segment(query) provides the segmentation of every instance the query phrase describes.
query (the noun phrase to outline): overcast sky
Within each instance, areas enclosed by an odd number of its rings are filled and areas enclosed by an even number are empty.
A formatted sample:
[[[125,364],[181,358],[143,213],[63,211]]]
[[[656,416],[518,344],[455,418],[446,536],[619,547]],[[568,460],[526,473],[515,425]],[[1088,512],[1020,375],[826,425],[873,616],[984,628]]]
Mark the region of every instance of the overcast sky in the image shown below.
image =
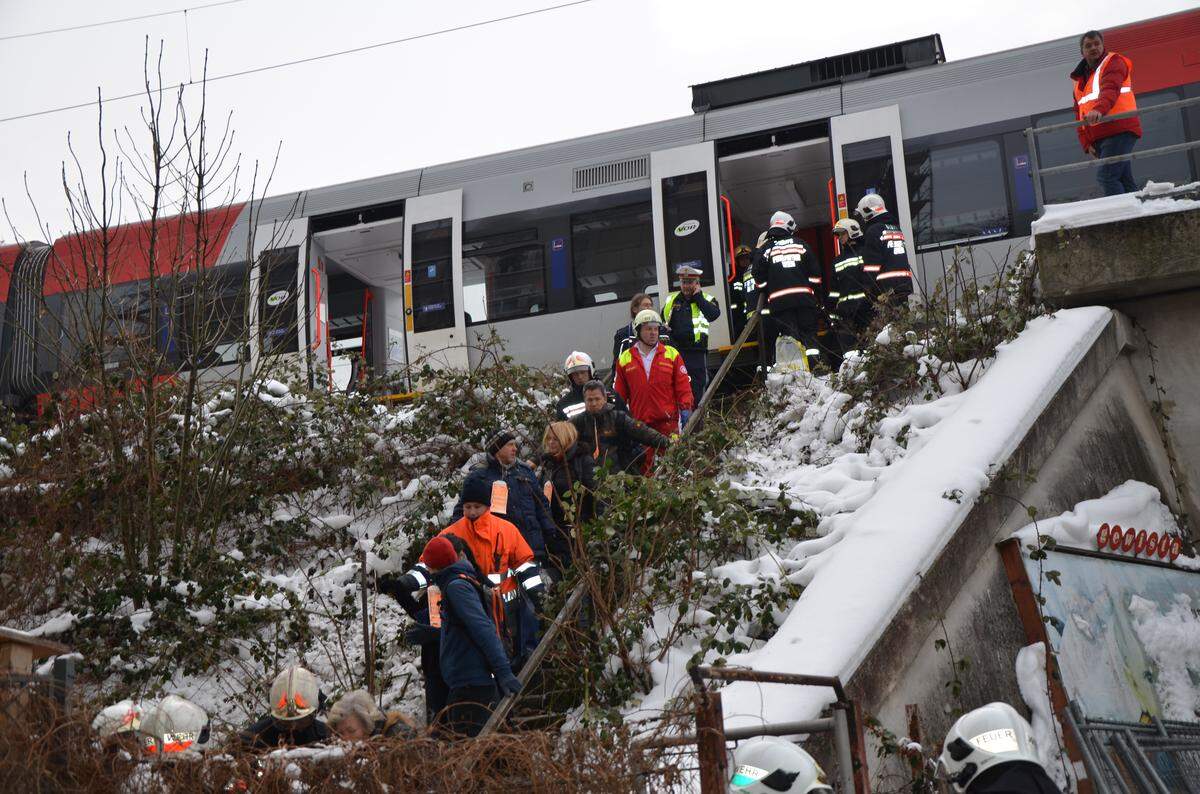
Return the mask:
[[[283,148],[271,193],[322,186],[689,114],[691,84],[940,32],[950,61],[1190,8],[1189,0],[1057,0],[1012,0],[991,4],[935,1],[873,4],[766,0],[593,0],[584,4],[340,57],[213,83],[209,88],[210,115],[232,112],[238,150],[246,159],[270,160],[279,144]],[[553,6],[566,0],[466,0],[435,2],[348,0],[245,0],[205,9],[213,0],[0,0],[0,118],[91,100],[99,89],[108,96],[135,92],[142,83],[143,39],[165,45],[164,74],[173,83],[199,77],[205,50],[214,76]],[[52,238],[67,228],[59,174],[71,131],[89,169],[95,158],[95,107],[0,123],[0,194],[21,237],[41,237],[23,185],[24,174]],[[55,34],[3,40],[5,36],[185,8],[189,12]],[[138,124],[140,99],[112,102],[105,110],[106,129]],[[7,221],[0,223],[0,240],[15,239]]]

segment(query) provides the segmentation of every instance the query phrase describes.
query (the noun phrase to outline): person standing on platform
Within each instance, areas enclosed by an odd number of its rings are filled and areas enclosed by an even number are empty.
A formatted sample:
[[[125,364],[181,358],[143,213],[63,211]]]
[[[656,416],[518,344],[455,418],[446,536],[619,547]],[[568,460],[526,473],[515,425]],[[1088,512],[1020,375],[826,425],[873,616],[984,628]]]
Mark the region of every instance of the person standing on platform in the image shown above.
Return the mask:
[[[710,324],[720,316],[720,309],[716,298],[701,289],[700,282],[701,270],[693,262],[677,266],[676,273],[680,281],[680,289],[667,297],[663,307],[663,322],[669,330],[673,345],[682,355],[690,378],[694,405],[698,405],[708,384],[707,354]]]

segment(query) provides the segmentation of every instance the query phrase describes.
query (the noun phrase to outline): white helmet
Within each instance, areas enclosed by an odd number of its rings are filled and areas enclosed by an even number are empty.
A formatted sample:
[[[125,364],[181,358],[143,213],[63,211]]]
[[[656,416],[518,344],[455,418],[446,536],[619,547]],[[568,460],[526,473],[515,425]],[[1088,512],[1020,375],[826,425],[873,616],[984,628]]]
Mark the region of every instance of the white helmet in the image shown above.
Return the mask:
[[[940,763],[955,791],[965,792],[969,784],[979,773],[1000,764],[1018,761],[1031,762],[1041,767],[1031,726],[1016,710],[1006,703],[994,702],[976,709],[960,717],[951,728],[946,737]]]
[[[826,781],[824,772],[811,756],[799,746],[787,740],[775,737],[762,737],[745,742],[736,749],[733,755],[734,771],[729,786],[730,792],[751,792],[755,794],[779,794],[783,792],[826,792],[832,794],[833,790]]]
[[[594,366],[592,358],[586,352],[574,351],[569,354],[564,363],[564,369],[567,375],[580,371],[586,371],[589,375],[589,380],[594,374]]]
[[[652,309],[645,309],[638,312],[633,321],[633,329],[635,334],[639,331],[641,326],[647,323],[653,323],[657,325],[662,325],[662,320],[658,313]]]
[[[208,744],[210,733],[210,720],[205,710],[191,701],[175,695],[168,695],[147,712],[141,723],[140,731],[145,737],[143,741],[146,752],[164,754],[201,750]]]
[[[92,727],[102,740],[123,733],[134,732],[140,729],[144,711],[141,702],[127,699],[102,709],[93,720]]]
[[[776,211],[772,216],[770,222],[770,228],[781,228],[792,233],[796,228],[796,223],[793,217],[788,213],[781,211]]]
[[[855,220],[848,218],[844,218],[837,221],[833,227],[833,232],[845,232],[851,240],[861,238],[863,233],[860,224]]]
[[[274,679],[270,691],[271,714],[275,719],[289,721],[301,719],[315,713],[319,707],[320,689],[320,682],[312,672],[298,665],[292,665],[287,668]]]
[[[875,193],[868,193],[861,198],[857,204],[855,213],[865,221],[869,221],[878,215],[888,211],[882,196]]]

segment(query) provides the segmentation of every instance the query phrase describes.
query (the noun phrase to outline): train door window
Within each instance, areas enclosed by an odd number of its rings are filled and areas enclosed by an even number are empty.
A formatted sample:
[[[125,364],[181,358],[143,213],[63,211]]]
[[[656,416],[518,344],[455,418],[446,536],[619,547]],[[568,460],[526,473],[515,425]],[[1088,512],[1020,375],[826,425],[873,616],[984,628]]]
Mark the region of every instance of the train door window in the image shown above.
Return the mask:
[[[670,276],[674,281],[674,268],[681,264],[690,263],[702,271],[701,282],[704,286],[715,284],[711,252],[711,239],[708,227],[709,217],[707,172],[700,171],[688,174],[664,177],[661,181],[665,246]]]
[[[259,333],[261,348],[264,354],[296,353],[299,345],[296,297],[298,246],[267,250],[260,256]]]
[[[93,306],[103,314],[97,320],[97,328],[103,327],[101,347],[105,370],[115,370],[119,368],[142,365],[157,349],[157,318],[152,317],[151,282],[141,281],[116,285],[106,290],[96,290]],[[157,294],[155,302],[162,301],[164,296]]]
[[[890,137],[882,137],[873,139],[842,144],[842,156],[847,198],[852,209],[860,198],[868,193],[875,193],[882,196],[889,211],[896,208],[895,174]]]
[[[571,248],[575,279],[576,302],[579,307],[626,300],[656,284],[655,262],[651,207],[649,202],[573,215],[571,219]]]
[[[175,309],[174,342],[180,360],[185,369],[234,364],[244,357],[247,340],[247,311],[249,290],[248,263],[241,262],[197,271],[180,278],[174,298]]]
[[[997,139],[985,139],[920,149],[906,153],[906,170],[914,235],[919,249],[1005,236],[1010,232],[1010,223],[1002,147]]]
[[[452,222],[449,218],[415,224],[412,228],[412,274],[413,330],[418,333],[449,328],[455,326],[452,263]]]
[[[466,238],[463,245],[463,301],[469,324],[492,322],[523,317],[544,312],[547,308],[547,290],[544,247],[541,243],[522,243],[521,240],[537,240],[537,229],[530,229],[519,232],[505,233],[472,239]]]

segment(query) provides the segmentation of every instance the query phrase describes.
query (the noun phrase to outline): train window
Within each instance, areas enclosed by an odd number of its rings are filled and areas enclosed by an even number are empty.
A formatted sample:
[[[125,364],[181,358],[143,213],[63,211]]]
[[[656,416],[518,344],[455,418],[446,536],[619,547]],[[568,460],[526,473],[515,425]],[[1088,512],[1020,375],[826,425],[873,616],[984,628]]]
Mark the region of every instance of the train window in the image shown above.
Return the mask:
[[[653,245],[652,214],[650,203],[646,202],[592,212],[577,214],[571,217],[571,247],[575,278],[576,304],[580,307],[625,300],[657,283]]]
[[[298,247],[292,246],[267,251],[262,254],[259,261],[260,272],[259,309],[259,339],[263,354],[296,353],[299,345],[296,297],[297,289]]]
[[[1002,149],[999,140],[985,139],[928,148],[906,153],[906,170],[914,235],[919,249],[1008,235],[1011,228]]]
[[[707,174],[703,171],[690,174],[666,177],[661,180],[663,206],[664,234],[668,267],[673,279],[676,266],[688,262],[702,271],[701,282],[704,286],[715,284],[711,252]]]
[[[1061,203],[1101,197],[1102,192],[1096,180],[1096,167],[1063,174],[1051,175],[1043,179],[1044,203]],[[1187,138],[1182,110],[1176,109],[1141,116],[1143,136],[1135,147],[1134,152],[1185,142]],[[1192,168],[1186,152],[1171,153],[1133,160],[1134,179],[1141,186],[1148,180],[1186,183],[1192,180]],[[1045,168],[1088,160],[1081,147],[1076,129],[1070,128],[1037,136],[1039,167]],[[1152,94],[1138,95],[1137,102],[1143,108],[1181,99],[1182,95],[1173,91],[1160,91]],[[1073,109],[1036,117],[1035,124],[1039,127],[1072,121],[1075,117]]]
[[[206,268],[180,277],[174,297],[175,315],[173,346],[184,369],[234,364],[243,358],[247,342],[247,312],[249,288],[248,263],[240,262],[213,268]]]
[[[113,285],[104,296],[101,291],[96,291],[96,297],[107,301],[107,306],[97,327],[103,322],[102,356],[105,370],[114,370],[124,366],[142,364],[147,360],[146,355],[154,351],[157,340],[157,324],[151,313],[153,309],[150,282],[144,281]],[[165,295],[155,295],[155,303],[164,300]],[[98,310],[100,305],[98,300],[93,307]]]
[[[547,305],[544,247],[540,244],[486,246],[467,240],[464,244],[463,265],[463,293],[464,309],[471,323],[493,322],[545,312]]]
[[[873,139],[844,144],[842,148],[843,167],[849,204],[853,208],[859,199],[868,193],[875,193],[881,195],[889,209],[895,209],[896,205],[895,177],[890,138],[881,137]]]
[[[413,330],[418,333],[454,327],[455,323],[452,263],[453,228],[450,218],[414,224],[412,239],[412,270]]]

